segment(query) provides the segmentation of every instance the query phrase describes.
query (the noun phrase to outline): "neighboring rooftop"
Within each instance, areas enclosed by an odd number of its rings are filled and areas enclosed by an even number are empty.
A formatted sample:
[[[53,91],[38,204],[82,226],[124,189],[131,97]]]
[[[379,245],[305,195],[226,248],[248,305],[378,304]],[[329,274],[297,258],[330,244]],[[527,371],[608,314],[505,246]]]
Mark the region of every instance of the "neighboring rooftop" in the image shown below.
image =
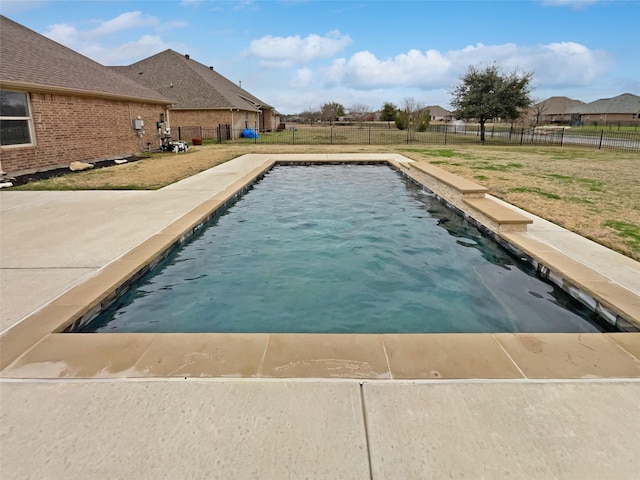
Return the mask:
[[[454,114],[450,111],[438,105],[434,105],[432,106],[428,106],[425,108],[429,109],[430,113],[431,116],[442,117],[450,116]]]
[[[41,91],[76,93],[141,100],[153,103],[168,104],[172,101],[156,91],[139,84],[88,58],[13,21],[0,15],[0,82],[4,88],[20,88]]]
[[[543,115],[562,115],[567,114],[575,108],[584,106],[586,104],[580,100],[576,100],[563,96],[552,96],[536,104],[536,106]]]
[[[109,67],[114,71],[124,75],[137,82],[175,100],[174,109],[237,109],[258,112],[264,107],[273,108],[268,105],[219,73],[211,66],[207,66],[173,50],[169,49],[128,66],[120,67]]]
[[[640,112],[640,96],[629,93],[624,93],[620,95],[612,98],[600,99],[590,103],[577,106],[572,109],[571,113],[588,114],[601,114],[605,113],[612,114],[635,114]]]

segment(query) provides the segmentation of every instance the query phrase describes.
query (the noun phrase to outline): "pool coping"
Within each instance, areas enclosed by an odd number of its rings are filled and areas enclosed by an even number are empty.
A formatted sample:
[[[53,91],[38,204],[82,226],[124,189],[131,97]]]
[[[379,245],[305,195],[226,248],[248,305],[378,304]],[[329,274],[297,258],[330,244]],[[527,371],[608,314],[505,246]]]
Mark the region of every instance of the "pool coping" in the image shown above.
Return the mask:
[[[247,334],[70,334],[59,333],[70,324],[85,321],[107,305],[129,283],[145,273],[175,246],[183,242],[227,203],[231,202],[277,162],[329,163],[366,162],[386,163],[419,181],[415,176],[417,162],[397,154],[283,154],[279,155],[255,155],[256,166],[137,246],[104,266],[98,272],[0,334],[0,375],[4,378],[124,378],[188,376],[291,378],[446,379],[460,378],[640,378],[640,333],[576,334],[399,334],[395,335]],[[446,189],[435,193],[445,201],[482,225],[517,254],[529,256],[549,278],[585,303],[592,302],[614,321],[620,321],[621,314],[640,325],[638,295],[520,230],[503,229],[472,209],[463,192],[456,193],[456,178],[446,171]],[[460,179],[471,195],[486,194],[464,179]],[[438,168],[430,165],[428,175],[437,181]]]

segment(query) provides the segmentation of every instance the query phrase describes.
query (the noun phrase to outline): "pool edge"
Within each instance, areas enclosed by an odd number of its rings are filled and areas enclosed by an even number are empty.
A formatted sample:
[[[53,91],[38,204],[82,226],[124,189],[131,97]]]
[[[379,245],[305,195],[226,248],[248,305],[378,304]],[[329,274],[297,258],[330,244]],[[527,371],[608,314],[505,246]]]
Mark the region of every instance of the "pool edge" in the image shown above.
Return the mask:
[[[159,261],[173,246],[182,242],[228,202],[249,186],[261,175],[279,161],[288,162],[300,161],[327,162],[361,162],[365,161],[386,162],[403,173],[412,160],[397,154],[360,154],[312,155],[308,158],[301,154],[283,154],[279,155],[254,155],[261,163],[249,172],[242,175],[229,186],[199,204],[133,249],[109,263],[89,278],[61,295],[45,306],[13,325],[0,335],[0,367],[3,377],[11,377],[10,368],[33,350],[37,352],[37,346],[63,334],[58,333],[69,325],[90,317],[115,295],[117,291],[155,262]],[[498,237],[524,251],[523,245],[518,245],[518,235],[522,236],[522,232],[496,232]],[[598,288],[606,284],[609,289],[611,281],[591,281],[588,288],[598,298]],[[627,350],[616,340],[611,341],[629,356],[633,362],[639,362],[640,353]],[[630,304],[633,308],[639,297],[630,292]],[[453,334],[458,335],[475,335],[479,338],[489,336],[496,338],[493,334]],[[611,307],[612,303],[605,298],[600,298],[604,306]],[[527,338],[532,334],[507,334]],[[84,337],[103,334],[76,334]],[[632,335],[637,338],[636,334],[618,333],[614,335]],[[271,335],[263,353],[267,351]],[[614,289],[623,287],[613,284]],[[462,210],[467,215],[474,215],[469,212]],[[606,334],[587,334],[597,336]],[[422,334],[427,335],[444,335],[440,334]],[[636,320],[640,326],[640,319]]]

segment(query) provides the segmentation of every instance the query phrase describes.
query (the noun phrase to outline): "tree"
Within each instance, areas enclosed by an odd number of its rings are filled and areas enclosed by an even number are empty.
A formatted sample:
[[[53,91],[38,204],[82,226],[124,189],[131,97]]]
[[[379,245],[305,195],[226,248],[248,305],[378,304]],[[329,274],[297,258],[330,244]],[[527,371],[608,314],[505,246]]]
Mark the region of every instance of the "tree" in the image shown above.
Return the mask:
[[[543,115],[549,108],[549,106],[548,102],[544,101],[540,101],[532,105],[531,110],[535,119],[535,124],[536,126],[540,124],[540,119]]]
[[[349,108],[349,116],[354,120],[359,122],[360,126],[362,126],[362,123],[365,119],[370,110],[370,108],[368,105],[360,103],[356,103]]]
[[[430,115],[429,110],[425,108],[423,104],[414,100],[413,97],[405,97],[402,107],[398,110],[395,122],[397,128],[401,130],[413,128],[413,131],[425,131],[429,125]]]
[[[334,102],[324,104],[321,108],[322,116],[322,120],[331,122],[336,120],[340,117],[345,115],[344,107],[340,103]]]
[[[530,95],[531,91],[530,83],[534,72],[520,72],[516,69],[509,73],[502,73],[497,66],[494,64],[481,69],[473,66],[469,67],[467,73],[461,77],[461,81],[450,93],[453,97],[451,104],[455,110],[455,115],[457,119],[469,120],[474,119],[480,123],[481,140],[484,144],[485,136],[485,124],[487,120],[499,118],[511,121],[518,118],[524,110],[528,109],[532,102]]]
[[[305,122],[312,124],[318,119],[319,119],[323,116],[322,115],[318,108],[312,107],[308,109],[299,114],[299,115],[303,120]]]
[[[390,122],[393,121],[395,122],[398,114],[398,109],[396,105],[390,102],[384,103],[381,111],[380,120],[388,122],[388,126],[390,129]]]

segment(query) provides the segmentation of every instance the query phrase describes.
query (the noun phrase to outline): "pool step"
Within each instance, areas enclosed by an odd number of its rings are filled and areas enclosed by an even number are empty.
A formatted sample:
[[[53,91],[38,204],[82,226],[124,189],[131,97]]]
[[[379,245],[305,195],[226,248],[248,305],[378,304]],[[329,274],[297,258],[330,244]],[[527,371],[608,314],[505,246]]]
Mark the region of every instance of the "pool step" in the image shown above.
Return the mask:
[[[527,225],[533,223],[531,219],[500,203],[491,197],[485,195],[490,191],[486,187],[440,168],[427,162],[410,162],[405,166],[409,171],[410,175],[455,207],[461,210],[488,228],[496,232],[519,232],[526,231]]]
[[[476,211],[488,218],[491,222],[495,224],[499,231],[526,231],[526,226],[533,223],[533,220],[521,214],[514,210],[499,203],[491,198],[463,198],[463,202],[471,207]]]
[[[440,182],[460,192],[465,196],[476,196],[479,194],[483,196],[490,191],[486,187],[447,171],[425,162],[417,162],[409,164],[414,168],[436,179]]]

